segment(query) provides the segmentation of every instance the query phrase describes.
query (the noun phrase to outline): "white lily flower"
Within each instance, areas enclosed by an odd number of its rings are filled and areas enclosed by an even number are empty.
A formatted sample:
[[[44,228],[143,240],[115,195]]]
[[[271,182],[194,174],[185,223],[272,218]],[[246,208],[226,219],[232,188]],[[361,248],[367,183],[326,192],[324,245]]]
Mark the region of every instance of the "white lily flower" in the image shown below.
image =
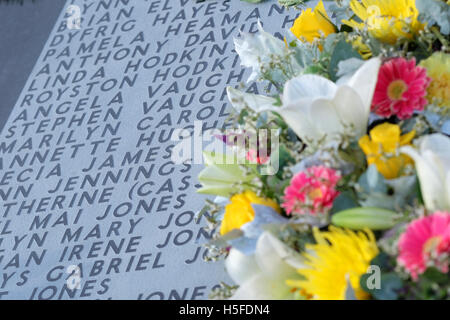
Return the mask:
[[[408,155],[414,159],[416,169],[419,179],[423,198],[426,208],[432,211],[441,210],[445,210],[450,211],[450,138],[441,134],[431,134],[423,137],[419,142],[418,150],[410,146],[401,147],[400,151]]]
[[[255,300],[292,299],[293,295],[290,287],[286,285],[286,280],[300,278],[295,269],[304,267],[303,263],[303,258],[297,253],[275,237],[270,232],[264,232],[258,240],[256,251],[253,255],[248,256],[235,249],[231,249],[230,253],[225,262],[225,266],[229,275],[239,286],[239,287],[231,299],[240,300]]]
[[[282,97],[282,107],[273,106],[276,100],[272,98],[244,93],[232,88],[228,88],[228,96],[233,106],[238,110],[247,106],[258,112],[269,110],[279,113],[292,130],[303,140],[307,142],[332,141],[338,141],[342,135],[352,134],[356,139],[366,134],[371,104],[378,77],[378,73],[381,63],[380,58],[374,58],[365,62],[346,83],[338,85],[323,77],[316,75],[303,75],[289,80],[285,85]]]
[[[242,38],[235,38],[234,41],[236,51],[240,57],[241,65],[247,67],[252,68],[252,73],[246,82],[257,81],[265,70],[272,70],[271,73],[272,79],[277,82],[283,82],[287,80],[282,71],[275,68],[269,68],[269,65],[276,59],[285,64],[289,63],[294,71],[300,72],[301,68],[298,63],[292,55],[289,55],[289,51],[284,42],[270,34],[264,31],[260,21],[258,21],[258,28],[259,32],[257,34],[241,33]]]

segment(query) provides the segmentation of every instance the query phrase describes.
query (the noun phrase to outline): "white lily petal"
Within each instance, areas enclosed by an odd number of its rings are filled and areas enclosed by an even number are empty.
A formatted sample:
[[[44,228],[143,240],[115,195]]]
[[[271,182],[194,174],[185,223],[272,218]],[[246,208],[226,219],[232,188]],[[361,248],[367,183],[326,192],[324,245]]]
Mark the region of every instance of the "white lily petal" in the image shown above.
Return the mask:
[[[254,256],[246,256],[234,249],[231,250],[230,254],[226,260],[225,264],[231,278],[240,285],[238,289],[231,299],[244,300],[250,299],[254,300],[281,299],[292,299],[293,295],[290,287],[286,285],[286,280],[291,279],[299,279],[299,275],[296,271],[297,268],[304,268],[304,259],[296,252],[279,240],[269,232],[264,232],[259,238]]]
[[[351,129],[355,130],[356,138],[362,136],[366,130],[370,111],[370,107],[378,76],[378,71],[381,61],[378,57],[366,62],[356,71],[347,84],[339,86],[327,79],[316,75],[304,75],[290,80],[286,83],[282,99],[283,105],[278,111],[286,122],[302,140],[319,141],[325,139],[325,143],[335,142],[343,134],[349,133]]]
[[[433,134],[431,135],[425,136],[422,140],[420,144],[420,150],[422,151],[429,150],[433,153],[439,155],[439,157],[447,161],[443,161],[446,168],[450,168],[450,138],[444,135],[440,134]]]
[[[347,125],[351,125],[353,127],[358,138],[364,135],[366,131],[368,123],[368,119],[366,116],[366,112],[363,106],[363,104],[359,95],[354,89],[345,85],[340,87],[337,91],[336,95],[333,100],[338,114],[340,119]]]
[[[381,59],[377,57],[366,61],[350,79],[347,84],[349,86],[353,88],[360,96],[367,119],[369,115],[373,96],[378,79],[378,75],[379,69],[381,65]]]
[[[303,139],[310,140],[317,140],[321,138],[322,134],[315,125],[309,118],[309,110],[312,103],[311,99],[306,98],[298,100],[296,104],[292,104],[284,105],[280,108],[274,109],[272,111],[278,112],[283,118],[290,128],[295,132],[297,136]]]
[[[259,237],[255,253],[255,259],[262,273],[268,277],[283,282],[284,280],[297,276],[296,268],[303,266],[303,258],[297,253],[291,249],[269,232],[265,232]]]
[[[253,277],[244,283],[237,289],[235,293],[231,298],[231,300],[271,300],[292,299],[292,294],[289,287],[282,281],[278,281],[266,277],[262,274],[258,274]]]
[[[445,204],[444,199],[444,193],[441,173],[433,163],[433,156],[426,151],[423,157],[417,158],[414,159],[421,187],[422,193],[423,198],[427,208],[431,210],[436,210],[440,208],[443,208]]]
[[[249,280],[256,275],[262,273],[256,262],[254,255],[247,256],[235,249],[231,249],[228,256],[225,261],[225,267],[229,275],[234,282],[240,285],[244,283]]]
[[[450,187],[448,182],[450,174],[450,160],[449,156],[450,142],[450,138],[440,134],[434,134],[423,137],[419,143],[419,151],[409,146],[403,147],[399,150],[414,159],[417,173],[420,183],[422,194],[426,208],[433,211],[438,210],[450,210]]]
[[[298,104],[299,99],[312,98],[321,98],[332,99],[336,93],[337,87],[333,82],[327,79],[320,76],[314,75],[302,75],[302,76],[294,78],[288,81],[285,86],[282,101],[283,99],[283,104],[289,105],[292,104]]]
[[[313,103],[310,109],[310,113],[309,115],[311,120],[320,131],[322,136],[327,135],[327,139],[332,139],[338,134],[343,131],[343,123],[337,112],[337,109],[333,102],[334,101],[323,99],[316,99]]]
[[[275,107],[273,106],[277,101],[277,100],[268,96],[246,93],[231,87],[227,87],[227,92],[229,100],[234,108],[239,112],[245,107],[249,107],[256,112],[260,112],[273,109]]]

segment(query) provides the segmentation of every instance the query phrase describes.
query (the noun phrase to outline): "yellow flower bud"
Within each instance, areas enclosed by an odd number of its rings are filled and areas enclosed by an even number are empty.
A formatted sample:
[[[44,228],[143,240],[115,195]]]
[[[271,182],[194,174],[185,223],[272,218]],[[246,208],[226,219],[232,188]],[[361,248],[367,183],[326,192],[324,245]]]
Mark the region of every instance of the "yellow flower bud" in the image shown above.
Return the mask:
[[[331,22],[325,10],[322,0],[318,4],[313,11],[309,8],[301,13],[299,17],[295,21],[293,26],[291,29],[292,33],[299,39],[305,38],[304,39],[311,43],[322,35],[327,36],[332,33],[336,32],[335,26]]]
[[[375,164],[379,172],[387,179],[393,179],[399,177],[403,168],[407,164],[413,164],[411,158],[404,154],[399,154],[398,149],[402,146],[409,145],[415,134],[414,130],[406,134],[401,136],[401,131],[398,125],[388,123],[384,123],[377,126],[370,131],[370,137],[367,135],[363,136],[359,141],[359,145],[366,155],[368,165]]]

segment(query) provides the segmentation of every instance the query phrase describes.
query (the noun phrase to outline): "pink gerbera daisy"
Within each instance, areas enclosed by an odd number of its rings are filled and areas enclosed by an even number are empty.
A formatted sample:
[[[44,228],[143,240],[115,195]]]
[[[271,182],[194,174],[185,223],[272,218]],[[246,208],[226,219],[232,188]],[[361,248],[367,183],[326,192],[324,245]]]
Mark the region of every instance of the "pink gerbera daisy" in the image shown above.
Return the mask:
[[[427,92],[426,90],[431,80],[426,73],[426,69],[418,66],[417,67],[415,58],[408,60],[401,58],[396,58],[390,60],[382,65],[379,72],[378,79],[372,103],[372,111],[381,116],[388,117],[395,115],[400,119],[410,118],[415,110],[421,111],[427,103],[426,96]]]
[[[309,213],[315,215],[319,213],[326,213],[332,206],[334,199],[340,194],[336,189],[337,182],[340,180],[340,175],[333,169],[323,166],[308,167],[305,171],[299,173],[292,178],[291,183],[285,190],[284,200],[282,207],[286,210],[287,214],[305,214]]]
[[[437,212],[433,214],[413,221],[408,226],[406,230],[401,236],[399,242],[399,253],[398,262],[406,268],[411,275],[413,279],[417,279],[419,274],[423,273],[429,266],[434,266],[439,269],[444,273],[448,272],[448,255],[450,252],[450,214],[447,212]]]

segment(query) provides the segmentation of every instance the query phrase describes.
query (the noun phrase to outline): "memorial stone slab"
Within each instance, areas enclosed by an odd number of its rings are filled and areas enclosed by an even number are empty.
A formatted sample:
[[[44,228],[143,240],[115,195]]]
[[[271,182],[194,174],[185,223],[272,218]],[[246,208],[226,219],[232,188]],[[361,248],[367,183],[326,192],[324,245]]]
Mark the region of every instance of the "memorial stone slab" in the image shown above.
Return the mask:
[[[209,240],[211,233],[205,230],[205,219],[194,219],[206,198],[195,193],[202,164],[173,164],[170,153],[176,142],[170,138],[176,128],[193,130],[195,122],[201,123],[203,129],[220,128],[228,117],[229,109],[225,88],[229,85],[235,86],[247,79],[250,71],[242,69],[232,41],[241,31],[255,32],[259,18],[267,29],[280,31],[291,26],[297,12],[284,10],[275,0],[256,5],[236,0],[194,2],[190,0],[75,0],[67,2],[3,130],[0,141],[0,238],[1,298],[9,299],[206,299],[210,290],[221,281],[229,281],[221,263],[204,263],[205,248],[201,245]],[[82,18],[78,29],[76,17]]]

